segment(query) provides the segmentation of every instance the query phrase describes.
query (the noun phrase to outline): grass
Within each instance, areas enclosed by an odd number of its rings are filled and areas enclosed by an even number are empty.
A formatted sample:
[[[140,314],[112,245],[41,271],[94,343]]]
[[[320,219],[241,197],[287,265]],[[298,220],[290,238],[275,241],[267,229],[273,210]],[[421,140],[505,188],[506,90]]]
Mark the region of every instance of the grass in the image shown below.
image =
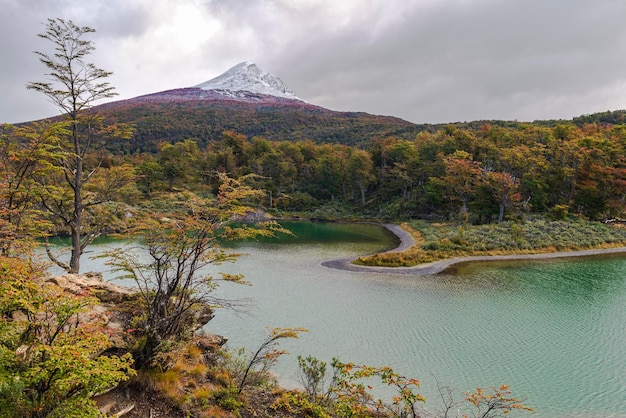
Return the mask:
[[[153,391],[189,416],[208,417],[239,417],[237,410],[244,404],[237,398],[236,390],[232,386],[232,376],[225,370],[217,366],[217,361],[221,355],[218,351],[207,351],[199,346],[193,340],[160,354],[156,361],[158,366],[145,370],[140,370],[133,383],[140,387]],[[213,379],[214,375],[219,375],[220,380]]]
[[[273,414],[271,408],[277,397],[281,396],[275,375],[266,370],[253,370],[248,377],[246,388],[243,392],[239,392],[238,384],[248,360],[244,350],[231,351],[210,345],[201,335],[189,341],[173,344],[171,348],[158,354],[152,368],[140,370],[131,383],[144,390],[148,390],[180,410],[182,415],[193,417],[217,417],[232,418],[241,417],[243,412],[249,416],[273,416],[282,417],[309,416],[282,410]]]
[[[564,220],[552,220],[542,217],[534,217],[521,222],[508,221],[500,223],[474,226],[456,223],[435,223],[423,221],[413,221],[402,225],[414,238],[417,244],[401,253],[383,253],[357,259],[356,263],[362,265],[395,267],[416,265],[459,256],[486,255],[527,254],[617,247],[626,245],[626,228],[618,225],[612,225],[575,218]]]

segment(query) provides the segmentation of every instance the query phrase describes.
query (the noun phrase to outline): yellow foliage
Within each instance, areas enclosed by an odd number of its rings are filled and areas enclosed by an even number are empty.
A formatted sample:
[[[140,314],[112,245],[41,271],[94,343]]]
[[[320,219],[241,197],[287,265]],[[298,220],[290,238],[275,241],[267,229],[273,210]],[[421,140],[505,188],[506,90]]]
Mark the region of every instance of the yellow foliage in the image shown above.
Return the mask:
[[[202,415],[203,418],[230,418],[238,416],[238,415],[232,412],[224,410],[224,409],[217,406],[211,406],[205,410]]]
[[[195,360],[202,357],[203,353],[201,349],[196,345],[189,345],[187,348],[187,353],[190,359]]]
[[[209,377],[217,384],[224,386],[227,386],[233,384],[233,377],[227,371],[220,369],[216,370],[210,370],[208,373]]]

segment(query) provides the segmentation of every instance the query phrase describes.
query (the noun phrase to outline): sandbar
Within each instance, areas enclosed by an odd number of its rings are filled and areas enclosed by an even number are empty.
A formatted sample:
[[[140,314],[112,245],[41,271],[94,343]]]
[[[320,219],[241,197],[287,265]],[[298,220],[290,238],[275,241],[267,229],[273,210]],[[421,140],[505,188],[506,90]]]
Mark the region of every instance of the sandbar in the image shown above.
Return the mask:
[[[323,262],[323,266],[330,268],[356,272],[414,275],[420,276],[433,275],[443,272],[455,264],[470,262],[485,261],[516,260],[533,260],[591,256],[609,254],[626,253],[626,247],[617,247],[615,248],[591,249],[583,250],[545,253],[527,254],[517,254],[482,256],[468,256],[458,257],[426,263],[411,267],[387,267],[355,265],[353,262],[358,256],[336,259]],[[400,244],[395,248],[385,252],[402,252],[416,244],[410,234],[398,225],[394,224],[384,224],[382,225],[396,235],[400,239]]]

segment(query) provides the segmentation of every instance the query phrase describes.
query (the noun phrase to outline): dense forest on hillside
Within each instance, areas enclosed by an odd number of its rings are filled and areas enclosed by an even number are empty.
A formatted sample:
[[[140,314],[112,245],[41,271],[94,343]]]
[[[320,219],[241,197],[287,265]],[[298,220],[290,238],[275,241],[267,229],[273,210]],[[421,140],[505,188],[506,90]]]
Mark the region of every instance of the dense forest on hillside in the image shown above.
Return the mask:
[[[222,100],[216,101],[189,101],[175,102],[161,101],[136,103],[132,100],[99,106],[98,110],[106,119],[107,123],[130,123],[136,128],[135,134],[131,140],[117,143],[118,149],[128,152],[155,152],[159,142],[175,143],[192,137],[203,147],[226,131],[235,131],[248,137],[261,136],[269,140],[284,141],[311,140],[316,143],[341,143],[349,145],[365,145],[372,137],[394,135],[409,138],[414,137],[416,133],[429,128],[429,125],[416,125],[398,118],[355,112],[336,112],[319,107],[293,101],[288,104],[266,104],[262,105],[242,102]]]
[[[267,191],[267,198],[258,204],[266,209],[313,212],[318,207],[334,202],[349,204],[365,215],[390,219],[411,218],[428,218],[453,219],[460,215],[475,223],[486,223],[529,212],[550,212],[556,216],[578,214],[591,219],[607,219],[624,216],[626,188],[626,126],[601,124],[558,124],[551,128],[524,123],[510,129],[485,123],[478,129],[449,126],[434,133],[424,132],[409,140],[393,136],[374,139],[365,148],[336,144],[317,144],[311,141],[278,142],[228,131],[201,149],[193,139],[174,144],[162,143],[157,153],[112,156],[111,164],[132,164],[137,175],[137,186],[144,194],[184,188],[209,191],[215,186],[214,173],[223,172],[236,177],[255,174],[254,185]]]
[[[563,123],[550,127],[527,123],[506,127],[484,123],[477,129],[448,126],[433,132],[421,132],[411,139],[390,136],[374,139],[359,147],[340,144],[318,144],[310,140],[294,141],[273,141],[257,136],[250,137],[233,131],[225,131],[218,137],[194,138],[172,144],[164,140],[155,152],[127,154],[115,146],[94,153],[91,157],[95,163],[102,159],[105,167],[100,176],[125,175],[135,180],[124,188],[129,204],[163,191],[189,190],[204,193],[216,191],[216,173],[225,173],[236,178],[253,174],[251,184],[265,191],[265,198],[256,203],[261,209],[313,213],[320,207],[348,205],[351,213],[369,217],[389,219],[466,219],[473,223],[487,223],[528,213],[547,212],[559,217],[574,213],[594,220],[624,217],[626,189],[626,126],[621,124],[591,123],[578,126],[572,123]],[[34,145],[18,138],[20,131],[5,126],[2,151],[6,159],[11,148],[19,147],[24,152]],[[111,200],[111,196],[101,196],[105,200]]]
[[[435,133],[452,126],[460,129],[479,130],[485,125],[511,129],[521,129],[529,124],[525,122],[497,120],[483,120],[442,124],[415,124],[395,117],[375,115],[359,112],[339,112],[292,100],[285,103],[259,103],[231,100],[203,100],[193,88],[155,94],[97,106],[96,110],[105,118],[107,124],[126,123],[136,127],[132,140],[110,144],[109,148],[131,153],[142,152],[156,152],[159,142],[175,143],[191,138],[197,141],[199,146],[204,147],[227,131],[233,131],[249,137],[259,136],[271,141],[297,141],[310,140],[317,144],[330,143],[368,148],[372,140],[393,136],[411,141],[421,132]],[[558,125],[573,124],[582,128],[585,124],[612,125],[625,123],[626,111],[618,110],[579,116],[570,121],[560,120],[542,120],[531,122],[534,127],[553,128]]]

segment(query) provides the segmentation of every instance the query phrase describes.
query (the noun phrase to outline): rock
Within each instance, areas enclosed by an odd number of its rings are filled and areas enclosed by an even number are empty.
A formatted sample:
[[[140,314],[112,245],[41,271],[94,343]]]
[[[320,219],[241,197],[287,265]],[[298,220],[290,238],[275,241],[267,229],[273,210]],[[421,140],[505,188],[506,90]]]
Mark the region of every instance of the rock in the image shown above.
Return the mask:
[[[73,283],[69,280],[67,276],[58,276],[49,279],[48,282],[53,283],[62,288],[63,290],[68,291],[74,294],[80,294],[83,290],[81,287]]]
[[[59,286],[63,291],[77,295],[93,295],[100,302],[92,306],[90,310],[81,314],[81,323],[98,323],[103,325],[103,332],[107,334],[114,348],[125,349],[127,345],[127,330],[128,314],[127,307],[123,307],[126,303],[135,301],[140,297],[136,289],[120,286],[103,280],[102,274],[90,272],[83,274],[66,274],[46,279],[46,282]]]
[[[205,305],[198,311],[195,318],[196,326],[196,330],[200,329],[210,321],[214,316],[214,310],[210,308],[211,307]]]
[[[245,213],[247,214],[234,216],[234,219],[238,220],[242,220],[246,222],[257,222],[268,221],[274,219],[274,217],[264,211],[260,209],[256,209],[256,210]]]
[[[50,278],[48,281],[56,284],[60,287],[74,294],[80,294],[91,293],[102,302],[109,303],[119,303],[125,301],[132,300],[137,297],[137,290],[132,288],[117,285],[103,280],[101,273],[90,272],[83,274],[67,274]]]
[[[113,417],[116,418],[121,417],[127,414],[132,411],[135,407],[135,404],[131,404],[114,414]]]
[[[100,324],[104,327],[103,332],[107,334],[113,345],[112,350],[119,349],[123,350],[128,347],[128,343],[130,322],[133,317],[140,315],[138,302],[141,296],[137,289],[121,286],[104,281],[101,273],[87,273],[83,274],[66,274],[46,279],[46,282],[59,286],[63,291],[77,295],[85,296],[92,295],[98,299],[98,303],[92,306],[89,311],[82,313],[80,319],[81,323],[89,323]],[[189,311],[183,325],[194,331],[198,331],[213,318],[214,312],[208,304]],[[203,339],[207,346],[220,347],[227,341],[222,337],[212,335]]]
[[[11,314],[12,320],[16,322],[28,322],[29,320],[28,316],[22,311],[20,310],[16,310],[18,311],[13,311]]]
[[[227,343],[228,339],[223,336],[210,333],[204,333],[196,338],[196,343],[199,348],[205,352],[208,352],[216,348],[221,347]]]

